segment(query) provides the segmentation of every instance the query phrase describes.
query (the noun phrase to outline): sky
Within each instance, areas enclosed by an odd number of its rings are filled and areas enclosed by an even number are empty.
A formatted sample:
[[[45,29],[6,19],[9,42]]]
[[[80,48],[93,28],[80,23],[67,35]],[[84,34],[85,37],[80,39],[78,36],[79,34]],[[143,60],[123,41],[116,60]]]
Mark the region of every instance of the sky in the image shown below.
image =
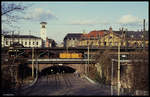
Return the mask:
[[[41,27],[40,22],[47,22],[46,29],[47,37],[53,39],[58,43],[64,42],[63,41],[64,37],[69,33],[81,33],[84,31],[87,33],[94,30],[108,30],[110,26],[111,26],[113,30],[119,30],[119,28],[123,27],[128,29],[129,30],[133,30],[135,31],[143,29],[143,19],[146,19],[146,29],[148,29],[148,6],[149,8],[148,2],[80,2],[51,2],[27,2],[22,2],[22,3],[27,5],[31,4],[33,5],[26,9],[24,14],[23,15],[18,13],[18,15],[22,16],[26,19],[25,20],[21,20],[16,23],[13,23],[13,25],[16,25],[20,27],[16,29],[16,34],[18,30],[22,35],[29,34],[37,36],[41,37],[40,36],[40,31]],[[7,27],[7,25],[6,24],[3,28]]]

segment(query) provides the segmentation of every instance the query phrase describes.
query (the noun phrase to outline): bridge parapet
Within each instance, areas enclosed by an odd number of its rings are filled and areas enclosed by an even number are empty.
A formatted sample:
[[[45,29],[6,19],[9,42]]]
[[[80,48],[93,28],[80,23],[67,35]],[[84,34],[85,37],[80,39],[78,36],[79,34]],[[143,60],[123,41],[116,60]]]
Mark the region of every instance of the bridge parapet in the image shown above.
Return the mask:
[[[79,64],[84,64],[88,62],[88,60],[90,64],[95,62],[95,60],[93,59],[88,59],[90,60],[86,59],[35,59],[31,60],[33,59],[28,59],[27,61],[28,63],[32,63],[32,61],[35,61],[41,64],[42,63],[47,63],[60,64],[58,63],[63,64],[67,63],[66,64],[68,63],[71,64],[69,63],[76,64],[78,63]]]

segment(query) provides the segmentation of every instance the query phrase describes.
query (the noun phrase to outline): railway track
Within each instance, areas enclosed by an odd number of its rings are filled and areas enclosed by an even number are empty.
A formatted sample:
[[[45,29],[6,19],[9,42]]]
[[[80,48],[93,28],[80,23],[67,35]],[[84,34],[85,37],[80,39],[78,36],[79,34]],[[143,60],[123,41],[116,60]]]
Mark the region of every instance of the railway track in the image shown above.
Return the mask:
[[[51,74],[53,75],[48,75],[47,80],[47,84],[53,83],[53,86],[56,88],[54,89],[59,89],[72,87],[71,78],[67,76],[69,76],[69,74]]]
[[[73,74],[64,74],[60,73],[58,74],[52,74],[44,76],[41,76],[33,86],[23,91],[21,91],[23,92],[19,94],[22,95],[41,95],[39,94],[44,93],[43,96],[45,93],[49,93],[52,94],[56,92],[57,91],[62,92],[59,94],[66,95],[69,93],[69,92],[72,87],[73,89],[73,85],[72,80],[73,82],[79,80],[76,78],[78,77]],[[38,92],[35,91],[40,91]]]

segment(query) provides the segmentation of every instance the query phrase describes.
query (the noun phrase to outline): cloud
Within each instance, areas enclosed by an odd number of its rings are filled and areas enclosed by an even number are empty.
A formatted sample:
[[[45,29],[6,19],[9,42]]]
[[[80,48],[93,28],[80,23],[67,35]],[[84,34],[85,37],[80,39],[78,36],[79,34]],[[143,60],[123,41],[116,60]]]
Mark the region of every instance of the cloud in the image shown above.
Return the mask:
[[[46,21],[50,19],[58,19],[57,16],[53,14],[51,10],[44,10],[41,8],[35,8],[34,10],[28,13],[29,14],[25,16],[26,19],[30,19],[38,21]]]
[[[91,25],[95,24],[94,21],[90,20],[76,20],[72,21],[68,24],[77,25]]]
[[[137,16],[134,16],[130,14],[126,15],[125,15],[121,17],[118,21],[118,23],[125,24],[130,24],[137,23],[141,22],[141,18],[140,20]]]
[[[90,19],[92,20],[88,19],[86,20],[74,20],[69,22],[68,24],[75,25],[91,25],[92,26],[102,24],[107,24],[109,22],[107,21],[103,21],[96,19],[94,20]]]

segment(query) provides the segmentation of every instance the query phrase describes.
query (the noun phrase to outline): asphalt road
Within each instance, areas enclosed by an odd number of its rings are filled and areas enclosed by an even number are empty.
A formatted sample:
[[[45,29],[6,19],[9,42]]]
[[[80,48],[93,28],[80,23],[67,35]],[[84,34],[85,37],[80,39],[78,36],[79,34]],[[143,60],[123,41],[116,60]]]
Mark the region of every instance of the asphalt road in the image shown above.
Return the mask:
[[[111,95],[110,92],[110,88],[102,86],[97,85],[90,82],[86,79],[85,78],[81,78],[74,74],[54,74],[56,75],[51,75],[39,78],[38,82],[31,88],[25,90],[20,92],[20,95],[31,96],[49,96],[62,95],[84,96],[102,96],[100,95],[106,96]]]

